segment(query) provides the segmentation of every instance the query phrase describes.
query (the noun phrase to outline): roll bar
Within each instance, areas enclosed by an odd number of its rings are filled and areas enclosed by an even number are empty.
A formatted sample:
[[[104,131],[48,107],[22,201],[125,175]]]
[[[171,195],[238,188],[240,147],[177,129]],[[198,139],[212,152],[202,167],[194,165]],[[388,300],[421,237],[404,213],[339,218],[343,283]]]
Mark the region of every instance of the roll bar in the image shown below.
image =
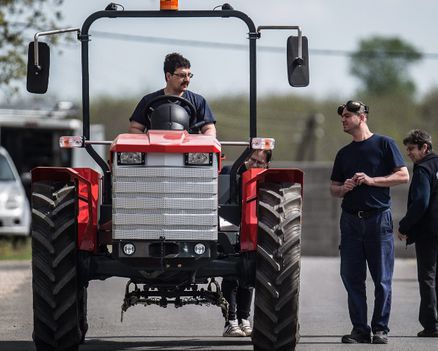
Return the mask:
[[[84,147],[90,155],[99,165],[105,173],[109,173],[108,165],[93,148],[94,142],[90,142],[90,108],[89,85],[89,44],[90,38],[89,31],[92,24],[102,18],[204,18],[208,17],[215,18],[237,18],[244,22],[248,29],[249,51],[249,135],[250,139],[257,136],[257,87],[256,64],[256,40],[260,38],[262,30],[281,29],[298,31],[298,37],[288,37],[288,65],[289,83],[294,86],[304,86],[308,84],[308,72],[307,39],[303,37],[299,26],[259,26],[257,30],[252,20],[244,13],[233,9],[227,4],[223,4],[221,10],[199,11],[145,11],[141,10],[131,11],[119,11],[115,8],[109,7],[105,10],[92,13],[84,22],[82,28],[69,28],[35,33],[34,40],[29,46],[28,79],[28,91],[36,93],[43,93],[47,90],[49,63],[48,47],[37,41],[42,36],[76,31],[81,44],[82,84],[82,98]],[[40,48],[47,61],[45,65],[40,65]],[[289,46],[292,47],[292,57],[289,53]],[[306,54],[303,53],[303,46],[305,42]]]

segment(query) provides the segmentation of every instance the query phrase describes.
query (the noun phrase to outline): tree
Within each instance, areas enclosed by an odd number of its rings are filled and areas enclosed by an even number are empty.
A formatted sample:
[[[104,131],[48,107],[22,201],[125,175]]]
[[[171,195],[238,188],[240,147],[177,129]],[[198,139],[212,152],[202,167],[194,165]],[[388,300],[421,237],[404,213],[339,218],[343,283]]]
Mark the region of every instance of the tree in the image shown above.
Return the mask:
[[[351,73],[362,81],[362,88],[366,94],[377,96],[399,94],[412,96],[415,91],[415,84],[410,77],[408,71],[408,66],[421,59],[423,55],[415,49],[412,45],[396,37],[385,38],[385,37],[374,36],[360,41],[358,50],[352,56],[350,69]]]
[[[0,85],[3,91],[12,94],[18,90],[14,83],[23,78],[26,74],[26,64],[27,42],[32,40],[34,32],[43,31],[59,27],[57,24],[62,18],[60,11],[57,10],[64,0],[0,0]]]
[[[417,119],[421,122],[420,126],[413,126],[419,128],[417,127],[423,128],[427,130],[432,134],[436,133],[438,125],[438,87],[434,87],[436,88],[431,89],[423,99],[420,104],[420,111],[417,115]],[[437,139],[433,139],[436,143]]]

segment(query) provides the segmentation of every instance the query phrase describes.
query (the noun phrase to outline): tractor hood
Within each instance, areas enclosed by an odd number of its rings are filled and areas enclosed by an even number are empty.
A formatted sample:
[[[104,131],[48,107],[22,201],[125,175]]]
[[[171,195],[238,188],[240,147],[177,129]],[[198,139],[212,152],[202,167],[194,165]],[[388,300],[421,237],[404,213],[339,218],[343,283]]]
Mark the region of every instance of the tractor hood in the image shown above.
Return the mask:
[[[111,146],[111,152],[160,152],[173,153],[202,152],[221,153],[221,146],[219,142],[215,137],[198,134],[190,134],[186,131],[152,130],[144,134],[121,134],[114,140]]]

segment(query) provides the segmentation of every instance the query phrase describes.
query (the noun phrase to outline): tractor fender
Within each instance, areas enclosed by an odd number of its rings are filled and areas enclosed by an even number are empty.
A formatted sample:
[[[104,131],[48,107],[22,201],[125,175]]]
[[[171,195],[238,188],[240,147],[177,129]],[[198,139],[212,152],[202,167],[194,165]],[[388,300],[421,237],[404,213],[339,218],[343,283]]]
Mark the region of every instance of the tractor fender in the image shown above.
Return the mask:
[[[99,186],[101,175],[96,171],[90,168],[76,168],[54,167],[37,167],[32,170],[32,183],[44,181],[49,182],[66,182],[64,183],[74,182],[76,189],[77,226],[78,230],[77,237],[77,245],[79,250],[95,252],[97,248],[97,222],[99,191]]]
[[[301,184],[301,196],[303,196],[303,177],[304,173],[301,169],[283,168],[272,168],[268,169],[252,168],[242,173],[242,211],[240,231],[240,248],[241,252],[256,251],[257,247],[257,234],[258,230],[257,207],[257,197],[259,185],[266,183],[282,183],[286,182],[291,183],[297,183]]]

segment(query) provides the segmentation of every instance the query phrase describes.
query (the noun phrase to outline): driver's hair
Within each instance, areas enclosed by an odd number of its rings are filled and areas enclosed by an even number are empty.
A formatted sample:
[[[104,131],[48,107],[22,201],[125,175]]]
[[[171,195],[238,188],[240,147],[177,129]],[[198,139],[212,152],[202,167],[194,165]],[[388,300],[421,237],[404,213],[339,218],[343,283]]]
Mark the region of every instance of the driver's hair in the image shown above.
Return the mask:
[[[190,68],[191,66],[190,61],[178,53],[171,53],[166,55],[164,62],[164,68],[165,80],[166,78],[166,73],[168,73],[173,74],[177,68]]]

